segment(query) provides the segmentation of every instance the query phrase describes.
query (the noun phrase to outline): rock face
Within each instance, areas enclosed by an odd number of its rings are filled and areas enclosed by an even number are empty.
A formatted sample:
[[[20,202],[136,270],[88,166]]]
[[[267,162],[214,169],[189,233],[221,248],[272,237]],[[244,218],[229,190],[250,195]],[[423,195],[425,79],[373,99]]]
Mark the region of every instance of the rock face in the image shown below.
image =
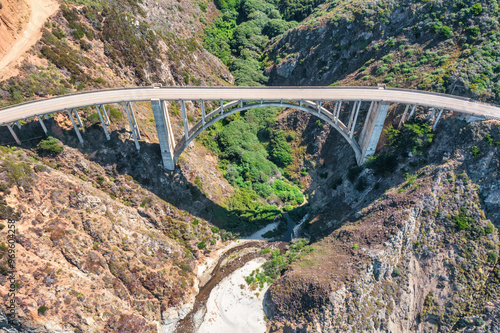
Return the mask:
[[[197,282],[194,268],[205,256],[196,246],[203,238],[208,249],[217,249],[221,244],[204,219],[192,215],[164,201],[151,192],[146,192],[129,174],[117,172],[116,165],[102,164],[87,160],[77,149],[66,147],[58,156],[39,157],[31,151],[2,148],[0,167],[2,182],[0,202],[4,202],[12,210],[0,210],[1,238],[3,243],[7,234],[7,218],[16,217],[16,258],[18,287],[16,294],[17,312],[22,323],[35,329],[46,331],[114,331],[157,332],[161,326],[176,323],[166,313],[173,311],[183,316],[197,291]],[[1,256],[0,295],[7,301],[9,284],[6,276],[7,254],[4,242],[0,248]],[[157,171],[157,177],[166,176]]]
[[[426,158],[427,166],[419,167],[413,161],[421,157],[415,156],[400,168],[412,175],[416,175],[415,179],[403,178],[399,172],[384,180],[375,176],[374,181],[386,182],[389,189],[384,193],[378,192],[379,199],[358,208],[358,212],[345,217],[340,226],[316,244],[316,251],[294,263],[289,271],[272,285],[266,298],[269,318],[268,329],[272,332],[322,332],[355,331],[386,332],[471,331],[497,331],[500,324],[499,312],[494,309],[500,298],[500,280],[498,214],[496,198],[500,152],[498,146],[488,144],[489,138],[500,139],[500,128],[496,122],[467,124],[463,121],[450,119],[442,125]],[[317,219],[325,223],[336,216],[334,207]],[[478,148],[481,154],[471,153],[473,147]]]
[[[466,7],[444,4],[436,4],[431,8],[425,3],[383,0],[374,2],[359,0],[352,1],[341,0],[334,3],[325,2],[317,6],[313,14],[307,18],[296,28],[288,31],[271,42],[264,55],[267,66],[266,70],[270,85],[279,86],[296,85],[300,86],[337,84],[344,86],[375,85],[382,82],[392,87],[415,88],[464,95],[491,101],[499,101],[498,79],[494,75],[490,76],[491,82],[480,82],[469,78],[498,65],[498,61],[487,55],[496,47],[485,35],[498,36],[498,11],[485,3],[477,3],[475,15],[468,15]],[[466,31],[475,31],[476,35],[473,39]],[[480,50],[489,50],[483,56]],[[484,22],[492,22],[489,28]]]

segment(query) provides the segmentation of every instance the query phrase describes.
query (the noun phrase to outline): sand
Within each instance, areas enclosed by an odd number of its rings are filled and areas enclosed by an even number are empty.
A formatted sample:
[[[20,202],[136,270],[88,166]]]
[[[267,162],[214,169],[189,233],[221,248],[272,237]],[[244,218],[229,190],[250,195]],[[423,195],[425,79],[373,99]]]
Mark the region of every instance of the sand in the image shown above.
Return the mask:
[[[215,332],[220,333],[242,333],[246,332],[257,333],[266,331],[266,324],[264,320],[263,302],[264,294],[267,289],[251,291],[248,287],[244,277],[249,275],[252,271],[262,266],[265,261],[265,258],[258,258],[250,261],[220,282],[212,291],[206,305],[206,311],[202,322],[197,331],[199,333],[211,333]],[[197,317],[201,319],[202,313]],[[242,284],[245,288],[240,288]]]

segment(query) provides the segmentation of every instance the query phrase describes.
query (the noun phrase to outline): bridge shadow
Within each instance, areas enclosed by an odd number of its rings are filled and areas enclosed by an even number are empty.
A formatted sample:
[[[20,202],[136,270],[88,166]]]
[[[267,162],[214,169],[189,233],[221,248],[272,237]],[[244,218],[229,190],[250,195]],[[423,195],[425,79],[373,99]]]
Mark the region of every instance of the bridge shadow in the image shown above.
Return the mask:
[[[347,222],[353,222],[360,218],[359,212],[375,202],[389,189],[398,186],[404,182],[403,173],[410,170],[401,170],[396,174],[386,178],[382,181],[374,175],[372,170],[365,167],[357,165],[354,152],[342,135],[328,125],[319,126],[317,122],[318,118],[310,115],[304,130],[304,134],[299,144],[306,147],[306,153],[314,157],[310,160],[306,160],[304,165],[310,178],[309,186],[303,191],[309,197],[308,204],[290,211],[290,215],[297,222],[307,215],[301,229],[313,242],[329,235]],[[303,120],[300,115],[287,120],[289,127],[297,128]]]
[[[195,217],[206,220],[218,227],[236,233],[246,234],[263,226],[262,223],[269,221],[268,216],[281,214],[279,210],[266,210],[257,212],[238,210],[229,210],[208,198],[199,188],[190,182],[179,166],[173,171],[168,171],[163,168],[159,143],[140,141],[140,152],[136,150],[132,135],[120,125],[109,132],[111,140],[107,141],[100,123],[85,128],[85,132],[81,132],[84,141],[81,145],[73,128],[67,129],[62,129],[54,119],[45,120],[45,124],[49,131],[48,135],[61,140],[65,145],[76,149],[91,161],[96,163],[105,169],[107,176],[115,178],[119,175],[130,177],[134,182],[166,202],[179,209],[187,212]],[[47,137],[43,131],[39,123],[35,120],[22,125],[21,130],[14,126],[12,127],[21,141],[23,148],[36,149],[39,142]],[[16,143],[6,126],[1,126],[0,131],[0,144],[16,146]],[[244,217],[252,214],[257,217],[250,220]],[[141,199],[135,203],[140,210]]]

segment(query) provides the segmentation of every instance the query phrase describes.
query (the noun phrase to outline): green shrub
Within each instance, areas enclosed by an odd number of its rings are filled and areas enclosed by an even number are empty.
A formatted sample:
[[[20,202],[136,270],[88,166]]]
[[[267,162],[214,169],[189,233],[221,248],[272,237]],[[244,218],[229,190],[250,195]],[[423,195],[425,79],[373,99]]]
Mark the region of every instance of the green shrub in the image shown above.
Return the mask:
[[[49,308],[45,306],[41,306],[38,308],[38,312],[43,315]]]
[[[480,157],[481,155],[480,149],[476,146],[475,146],[471,148],[471,155],[474,157]]]
[[[206,242],[204,241],[202,241],[198,243],[197,246],[198,249],[202,250],[206,248]]]
[[[63,145],[62,144],[58,139],[54,138],[50,135],[47,139],[43,140],[40,141],[38,145],[38,150],[41,151],[52,154],[57,154],[63,151],[64,149]]]
[[[471,8],[471,12],[475,15],[477,16],[481,14],[483,10],[483,8],[481,4],[479,3],[474,4]]]
[[[488,254],[488,256],[487,260],[491,263],[495,263],[497,261],[498,255],[496,252],[492,251],[491,250]]]
[[[401,274],[401,269],[398,267],[394,267],[392,274],[393,277],[399,277]]]
[[[461,209],[458,215],[453,216],[452,219],[453,220],[456,227],[460,230],[468,230],[472,227],[470,227],[470,223],[474,222],[474,219],[467,216],[465,210]]]
[[[486,234],[490,234],[494,232],[495,228],[493,224],[489,221],[486,228],[484,230]]]
[[[353,250],[357,250],[359,246],[356,242],[352,247]]]
[[[452,37],[453,33],[452,29],[448,26],[442,26],[439,31],[441,35],[448,39],[448,38]]]
[[[109,107],[109,113],[111,118],[117,120],[122,120],[123,118],[123,114],[117,109],[113,107]]]

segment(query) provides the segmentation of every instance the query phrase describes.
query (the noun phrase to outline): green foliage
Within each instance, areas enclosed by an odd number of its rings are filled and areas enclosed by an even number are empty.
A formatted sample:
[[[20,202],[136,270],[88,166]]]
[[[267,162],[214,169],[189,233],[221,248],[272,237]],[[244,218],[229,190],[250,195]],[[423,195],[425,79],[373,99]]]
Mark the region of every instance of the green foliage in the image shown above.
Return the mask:
[[[273,161],[277,166],[281,167],[285,167],[291,164],[293,160],[292,155],[292,150],[286,138],[286,134],[283,130],[278,130],[273,132],[268,148],[269,153],[271,161]]]
[[[384,131],[390,150],[397,155],[406,155],[410,152],[415,155],[420,154],[427,148],[429,147],[433,139],[432,129],[428,123],[424,120],[415,118],[405,123],[401,131],[395,128],[391,125],[386,129]]]
[[[123,115],[119,110],[114,107],[109,107],[109,113],[111,118],[115,120],[121,120],[123,119]]]
[[[64,148],[61,142],[57,139],[51,136],[47,137],[49,138],[40,141],[38,145],[38,151],[43,152],[51,154],[57,154],[63,151],[65,149]]]
[[[212,233],[216,234],[217,233],[221,230],[220,229],[216,227],[211,227],[211,229]]]
[[[43,315],[49,308],[45,306],[40,306],[38,309],[38,313],[42,314]]]
[[[100,122],[100,120],[99,116],[97,112],[95,112],[91,114],[87,117],[87,121],[91,124],[95,124]]]
[[[494,232],[495,228],[493,224],[489,221],[486,228],[484,229],[485,233],[486,234],[490,234]]]
[[[291,20],[300,21],[304,19],[319,5],[325,1],[323,0],[279,0],[278,7],[283,16],[287,20]]]
[[[471,149],[471,155],[474,157],[480,157],[481,155],[480,149],[476,146],[473,146]]]
[[[477,16],[479,15],[483,12],[483,8],[481,4],[479,3],[474,4],[471,8],[471,12],[475,15]]]
[[[352,247],[353,250],[357,250],[359,246],[356,242]]]
[[[488,262],[493,263],[495,263],[497,261],[498,255],[496,252],[492,251],[489,251],[491,252],[488,252],[488,256],[487,258]]]
[[[202,250],[206,248],[206,242],[204,241],[202,241],[197,244],[197,248],[200,250]]]
[[[6,173],[7,186],[10,187],[16,185],[20,187],[29,188],[33,182],[33,173],[30,166],[27,162],[17,162],[11,159],[4,159],[2,165],[2,169],[0,169],[3,173],[4,170]]]
[[[474,219],[467,216],[465,209],[461,209],[458,215],[453,216],[452,219],[456,227],[460,230],[468,230],[472,227],[470,227],[470,223],[474,222]]]
[[[453,32],[451,28],[452,27],[447,26],[443,26],[439,28],[439,33],[447,39],[452,37],[453,36]]]
[[[280,276],[282,271],[289,265],[298,259],[309,253],[310,253],[316,249],[307,245],[308,241],[305,239],[299,239],[293,241],[290,245],[288,251],[284,255],[280,255],[279,249],[274,249],[271,253],[272,260],[266,262],[262,267],[262,271],[259,269],[253,271],[249,276],[245,277],[246,282],[250,284],[254,283],[258,284],[261,289],[267,284],[271,284],[274,280]]]
[[[399,277],[401,274],[401,269],[398,267],[394,267],[392,274],[393,277]]]

